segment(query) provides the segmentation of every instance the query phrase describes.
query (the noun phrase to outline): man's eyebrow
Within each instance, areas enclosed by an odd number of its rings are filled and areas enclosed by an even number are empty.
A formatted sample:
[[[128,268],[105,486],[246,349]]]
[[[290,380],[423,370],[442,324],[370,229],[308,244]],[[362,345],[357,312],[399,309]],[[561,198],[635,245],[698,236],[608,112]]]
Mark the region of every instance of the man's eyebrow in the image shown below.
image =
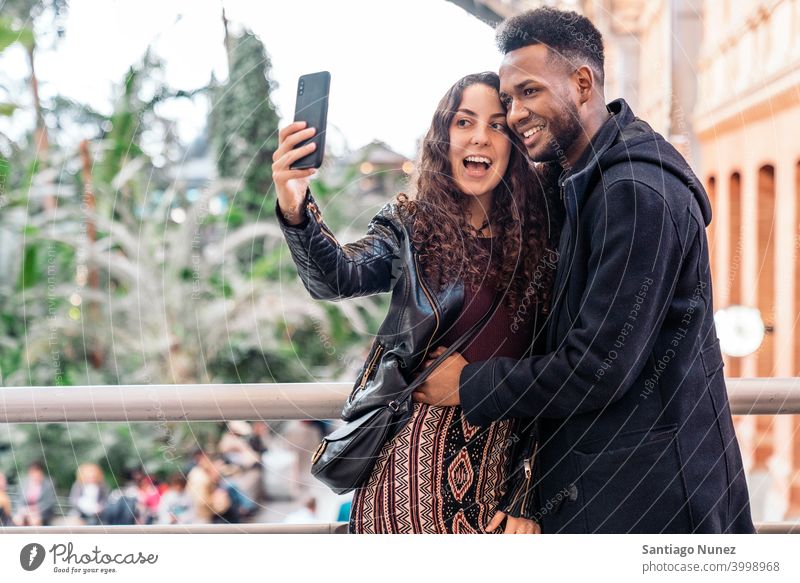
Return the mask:
[[[515,85],[514,88],[516,90],[520,90],[524,88],[527,85],[531,83],[539,83],[535,79],[529,78]]]
[[[509,91],[514,92],[522,90],[526,86],[532,83],[541,85],[541,82],[533,78],[528,78],[516,84],[511,88],[507,91],[501,89],[499,92],[500,97],[509,96]]]

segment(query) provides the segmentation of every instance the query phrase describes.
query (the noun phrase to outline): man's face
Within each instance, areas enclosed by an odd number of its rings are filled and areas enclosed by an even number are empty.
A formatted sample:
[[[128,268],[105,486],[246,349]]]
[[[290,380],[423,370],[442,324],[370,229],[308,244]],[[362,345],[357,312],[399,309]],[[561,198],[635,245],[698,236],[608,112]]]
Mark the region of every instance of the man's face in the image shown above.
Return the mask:
[[[500,68],[500,97],[506,108],[508,125],[522,140],[531,161],[540,162],[558,161],[563,165],[572,152],[583,130],[581,124],[571,71],[565,63],[550,57],[548,46],[537,44],[520,48],[506,54]]]

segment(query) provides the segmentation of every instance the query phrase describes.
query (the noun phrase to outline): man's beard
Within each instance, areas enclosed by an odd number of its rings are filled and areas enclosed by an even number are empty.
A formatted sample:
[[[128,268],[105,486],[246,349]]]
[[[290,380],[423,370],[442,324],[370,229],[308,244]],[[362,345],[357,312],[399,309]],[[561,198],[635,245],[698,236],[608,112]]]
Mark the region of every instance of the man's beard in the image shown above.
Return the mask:
[[[548,120],[548,130],[547,143],[542,146],[533,154],[529,153],[529,159],[533,162],[550,162],[557,161],[564,167],[567,163],[567,155],[583,130],[580,121],[577,106],[571,101],[567,99],[565,108],[558,117]]]

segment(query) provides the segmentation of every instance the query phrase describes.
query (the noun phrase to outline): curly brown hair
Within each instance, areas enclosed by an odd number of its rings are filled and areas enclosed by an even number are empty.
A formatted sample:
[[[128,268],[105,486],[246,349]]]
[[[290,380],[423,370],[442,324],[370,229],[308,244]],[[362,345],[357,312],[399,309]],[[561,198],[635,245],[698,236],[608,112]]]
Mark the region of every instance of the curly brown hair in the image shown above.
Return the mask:
[[[423,141],[420,156],[412,179],[413,191],[411,196],[401,193],[397,198],[398,208],[412,220],[412,240],[419,253],[426,279],[443,289],[459,280],[475,289],[487,280],[493,282],[497,290],[505,294],[504,303],[513,311],[523,303],[537,304],[544,313],[549,310],[554,272],[553,249],[557,242],[563,217],[563,207],[557,197],[556,180],[560,171],[556,165],[531,165],[521,144],[513,132],[508,132],[512,145],[509,163],[505,174],[493,193],[489,217],[494,236],[491,253],[471,232],[467,211],[468,197],[460,192],[454,180],[449,158],[450,126],[467,87],[476,84],[483,84],[499,92],[499,77],[490,71],[466,76],[454,84],[439,102],[430,127]]]

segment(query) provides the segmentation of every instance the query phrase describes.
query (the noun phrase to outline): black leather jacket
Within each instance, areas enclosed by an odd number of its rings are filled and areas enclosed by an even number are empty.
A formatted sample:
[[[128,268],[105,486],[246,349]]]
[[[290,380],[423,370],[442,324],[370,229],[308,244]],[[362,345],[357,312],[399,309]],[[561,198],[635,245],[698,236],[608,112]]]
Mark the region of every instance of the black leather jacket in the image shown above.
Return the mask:
[[[386,402],[388,387],[406,387],[411,380],[411,375],[423,362],[427,353],[436,346],[434,342],[455,320],[461,311],[464,297],[463,283],[457,283],[440,292],[435,291],[423,281],[418,255],[411,242],[409,221],[402,221],[395,204],[387,203],[370,222],[366,236],[355,242],[341,246],[323,220],[318,206],[309,190],[306,200],[305,221],[297,226],[288,225],[276,204],[276,213],[301,279],[313,298],[320,300],[338,300],[392,291],[390,308],[342,412],[344,421],[350,421]],[[500,509],[513,516],[533,517],[533,484],[531,467],[536,448],[533,425],[517,419],[517,428],[510,444],[512,463],[507,491],[501,501]]]

